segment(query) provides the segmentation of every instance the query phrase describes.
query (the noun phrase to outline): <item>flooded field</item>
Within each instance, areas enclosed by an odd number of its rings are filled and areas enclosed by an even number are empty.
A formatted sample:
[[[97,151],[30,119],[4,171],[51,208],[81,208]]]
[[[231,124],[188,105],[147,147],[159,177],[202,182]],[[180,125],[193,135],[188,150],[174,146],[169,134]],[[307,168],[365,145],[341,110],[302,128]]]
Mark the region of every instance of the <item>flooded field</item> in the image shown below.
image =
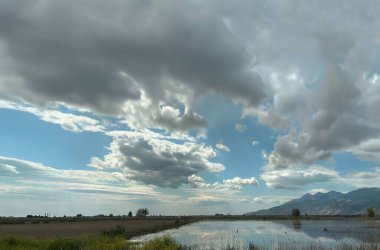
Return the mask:
[[[250,245],[254,250],[253,246],[263,249],[328,249],[341,248],[346,249],[359,247],[366,247],[363,249],[372,249],[373,246],[380,247],[380,221],[372,220],[298,220],[260,221],[255,220],[251,221],[203,221],[178,228],[134,238],[132,240],[145,241],[159,236],[168,235],[174,238],[179,244],[184,245],[193,249],[225,249],[229,247],[232,249],[247,249]]]

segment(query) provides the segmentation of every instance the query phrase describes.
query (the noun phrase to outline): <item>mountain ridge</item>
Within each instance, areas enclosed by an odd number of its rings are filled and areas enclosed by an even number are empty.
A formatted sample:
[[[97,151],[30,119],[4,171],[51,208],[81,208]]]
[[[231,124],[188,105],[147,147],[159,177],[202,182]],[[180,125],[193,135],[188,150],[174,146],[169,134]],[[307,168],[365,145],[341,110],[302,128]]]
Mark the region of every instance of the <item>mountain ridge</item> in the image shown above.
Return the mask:
[[[299,198],[288,201],[281,205],[266,209],[259,210],[255,212],[251,212],[244,215],[287,215],[291,214],[292,209],[296,208],[300,210],[301,214],[316,215],[347,215],[366,214],[367,207],[374,207],[376,211],[380,211],[380,188],[372,187],[367,188],[362,188],[346,193],[342,193],[335,191],[330,191],[326,193],[322,193],[320,192],[313,194],[308,193]]]

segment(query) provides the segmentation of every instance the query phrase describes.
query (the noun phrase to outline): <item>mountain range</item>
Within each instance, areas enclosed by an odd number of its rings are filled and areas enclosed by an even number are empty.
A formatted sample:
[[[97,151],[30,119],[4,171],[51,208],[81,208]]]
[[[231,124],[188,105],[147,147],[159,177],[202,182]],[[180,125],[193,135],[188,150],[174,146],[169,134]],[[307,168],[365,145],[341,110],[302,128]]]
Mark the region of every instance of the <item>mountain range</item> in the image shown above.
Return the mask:
[[[292,209],[296,208],[300,210],[301,214],[316,215],[344,215],[367,214],[367,207],[374,207],[376,211],[380,211],[380,188],[362,188],[347,193],[343,193],[332,191],[324,193],[306,194],[300,198],[289,201],[279,206],[273,207],[269,209],[259,210],[255,212],[248,213],[245,215],[287,215],[291,214]]]

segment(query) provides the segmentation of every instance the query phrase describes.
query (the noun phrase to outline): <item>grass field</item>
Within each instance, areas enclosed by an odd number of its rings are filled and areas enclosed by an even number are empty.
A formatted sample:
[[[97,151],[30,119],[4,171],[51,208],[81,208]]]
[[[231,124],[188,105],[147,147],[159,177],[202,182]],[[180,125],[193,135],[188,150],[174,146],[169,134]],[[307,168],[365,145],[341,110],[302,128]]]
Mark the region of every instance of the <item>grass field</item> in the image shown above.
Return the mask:
[[[204,219],[212,220],[227,219],[218,217],[186,218],[177,219],[173,218],[120,219],[106,220],[62,222],[52,221],[48,221],[43,223],[11,224],[0,224],[0,250],[12,249],[19,250],[29,249],[34,250],[99,250],[114,250],[125,249],[129,250],[142,249],[148,250],[155,249],[191,249],[179,246],[174,240],[169,237],[164,237],[155,239],[138,246],[128,242],[130,237],[159,231],[180,226],[186,224]],[[342,245],[339,249],[380,249],[380,243],[364,243],[358,248],[350,244]],[[297,249],[296,245],[282,245],[272,249]],[[326,248],[316,245],[311,245],[306,249],[326,249]],[[363,217],[355,217],[350,219],[361,220],[368,219]],[[252,245],[250,249],[261,249],[260,246]],[[239,249],[232,246],[226,246],[225,249]],[[348,219],[344,217],[335,217],[332,219]],[[227,218],[233,220],[237,217],[230,216]],[[273,216],[259,219],[273,219]],[[252,217],[243,217],[246,219],[250,218],[252,221]],[[302,219],[309,220],[308,216]],[[253,220],[258,219],[256,216]]]
[[[98,235],[119,225],[124,228],[126,236],[140,235],[141,234],[174,227],[177,225],[175,220],[153,220],[144,219],[140,220],[122,220],[100,221],[84,221],[60,223],[54,222],[39,224],[0,224],[0,236],[17,236],[39,238],[39,237],[50,238],[54,238],[58,237],[63,238],[68,238],[82,236]]]
[[[3,250],[177,250],[182,248],[170,237],[163,237],[154,239],[140,245],[131,244],[121,236],[95,236],[72,238],[44,239],[36,239],[25,237],[8,236],[0,238],[0,249]]]
[[[3,250],[201,250],[201,248],[191,248],[179,245],[175,240],[168,236],[153,239],[148,241],[141,245],[132,244],[120,236],[111,237],[109,236],[94,236],[74,238],[56,239],[37,239],[22,237],[8,236],[10,237],[0,237],[0,249]],[[348,243],[343,243],[332,248],[317,244],[312,244],[300,247],[290,242],[282,244],[277,244],[270,248],[273,250],[323,250],[332,250],[336,249],[347,250],[375,250],[380,249],[380,243],[364,243],[359,245],[355,245]],[[244,250],[252,250],[267,249],[250,243]],[[221,250],[243,250],[243,249],[228,244]]]

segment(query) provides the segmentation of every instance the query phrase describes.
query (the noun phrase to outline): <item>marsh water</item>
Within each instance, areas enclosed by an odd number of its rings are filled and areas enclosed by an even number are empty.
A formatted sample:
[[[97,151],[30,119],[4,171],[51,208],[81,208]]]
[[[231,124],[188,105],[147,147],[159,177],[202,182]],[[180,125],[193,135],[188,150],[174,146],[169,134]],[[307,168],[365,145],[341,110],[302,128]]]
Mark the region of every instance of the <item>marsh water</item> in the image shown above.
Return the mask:
[[[133,240],[144,241],[164,235],[168,235],[174,238],[179,244],[184,245],[193,249],[224,249],[228,246],[235,249],[247,249],[249,244],[253,244],[261,249],[274,249],[278,248],[293,249],[303,249],[311,246],[315,246],[332,249],[343,244],[347,244],[352,247],[361,244],[377,242],[380,240],[380,221],[372,220],[285,220],[273,221],[246,220],[242,221],[203,221],[173,229],[167,230],[157,233],[134,238]]]

